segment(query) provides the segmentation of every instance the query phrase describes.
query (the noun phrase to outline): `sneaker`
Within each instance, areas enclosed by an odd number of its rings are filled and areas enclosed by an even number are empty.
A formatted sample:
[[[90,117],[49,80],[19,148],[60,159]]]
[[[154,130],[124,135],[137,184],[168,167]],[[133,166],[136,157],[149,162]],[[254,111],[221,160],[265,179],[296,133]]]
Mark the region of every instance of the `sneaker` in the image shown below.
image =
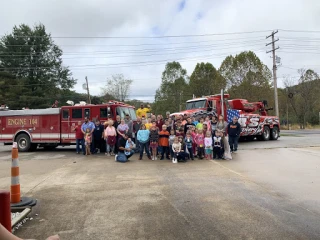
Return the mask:
[[[157,158],[156,156],[154,160],[157,160]]]
[[[115,157],[115,161],[117,161],[117,157],[118,155],[116,153]]]
[[[139,160],[142,160],[142,157],[139,157]]]
[[[237,152],[237,149],[235,149],[234,152]]]
[[[152,157],[148,156],[148,159],[151,160],[151,158]]]
[[[153,156],[152,159],[153,160],[155,160]]]

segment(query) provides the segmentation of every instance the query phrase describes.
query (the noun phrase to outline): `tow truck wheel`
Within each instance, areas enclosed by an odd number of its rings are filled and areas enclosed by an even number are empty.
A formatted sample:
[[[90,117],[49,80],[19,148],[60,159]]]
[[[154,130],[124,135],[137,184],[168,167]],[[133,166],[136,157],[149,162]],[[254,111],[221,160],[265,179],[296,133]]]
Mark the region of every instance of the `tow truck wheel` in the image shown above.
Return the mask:
[[[270,138],[270,129],[267,125],[266,127],[265,125],[264,130],[262,134],[262,140],[264,141],[268,141]]]
[[[271,139],[273,140],[277,140],[279,137],[279,128],[276,126],[275,125],[271,131]]]
[[[23,133],[17,136],[16,140],[18,147],[19,152],[25,152],[29,151],[30,147],[31,147],[31,143],[30,139],[28,135],[24,133]]]

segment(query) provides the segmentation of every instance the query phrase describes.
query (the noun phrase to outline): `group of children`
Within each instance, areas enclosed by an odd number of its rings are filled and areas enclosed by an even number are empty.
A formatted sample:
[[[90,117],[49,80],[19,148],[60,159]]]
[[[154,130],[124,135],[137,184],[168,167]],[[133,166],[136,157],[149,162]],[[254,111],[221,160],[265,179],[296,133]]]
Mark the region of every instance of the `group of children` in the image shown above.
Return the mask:
[[[205,135],[202,129],[196,129],[196,127],[191,127],[191,130],[187,131],[186,135],[185,137],[181,136],[175,136],[174,130],[171,131],[170,140],[170,150],[172,147],[172,156],[175,161],[178,160],[186,161],[188,159],[194,160],[195,155],[200,159],[206,158],[207,160],[212,159],[221,159],[223,155],[223,151],[222,134],[216,131],[213,137],[211,131],[206,131]]]
[[[181,162],[185,162],[189,159],[193,161],[196,156],[200,159],[221,159],[223,155],[223,140],[222,142],[223,132],[215,131],[213,137],[210,129],[204,133],[204,129],[202,125],[205,125],[202,120],[198,125],[191,125],[186,132],[186,134],[176,133],[176,128],[170,129],[170,133],[167,129],[169,126],[163,125],[161,131],[159,130],[154,121],[148,131],[143,123],[141,128],[138,132],[137,139],[140,143],[140,161],[142,158],[143,151],[145,150],[149,158],[153,160],[157,160],[157,155],[160,154],[161,156],[160,160],[163,160],[165,154],[167,159],[171,159],[173,163]],[[149,141],[150,145],[151,154],[149,154],[149,150],[145,144],[146,141]],[[149,133],[149,140],[147,136]]]

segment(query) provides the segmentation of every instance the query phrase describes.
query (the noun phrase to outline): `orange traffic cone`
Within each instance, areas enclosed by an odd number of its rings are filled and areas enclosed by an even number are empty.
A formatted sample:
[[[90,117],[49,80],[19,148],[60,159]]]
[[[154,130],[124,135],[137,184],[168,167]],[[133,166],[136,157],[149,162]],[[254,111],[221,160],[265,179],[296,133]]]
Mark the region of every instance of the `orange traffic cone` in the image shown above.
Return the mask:
[[[20,192],[20,179],[19,174],[20,176],[19,166],[18,151],[17,144],[18,143],[14,142],[12,148],[12,157],[11,176],[11,203],[19,203],[21,199],[19,198],[21,197]]]

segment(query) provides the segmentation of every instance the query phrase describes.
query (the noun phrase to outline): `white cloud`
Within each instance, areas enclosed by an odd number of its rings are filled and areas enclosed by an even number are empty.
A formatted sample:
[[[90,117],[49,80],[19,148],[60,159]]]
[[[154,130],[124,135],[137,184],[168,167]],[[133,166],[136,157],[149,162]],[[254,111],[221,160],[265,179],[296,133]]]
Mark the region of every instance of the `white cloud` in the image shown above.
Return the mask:
[[[264,1],[245,0],[241,1],[230,0],[224,1],[200,0],[187,0],[182,10],[178,12],[181,1],[177,0],[155,1],[144,0],[128,1],[123,0],[113,1],[98,0],[94,1],[75,1],[51,0],[47,1],[35,0],[31,1],[17,0],[2,2],[3,11],[0,17],[0,34],[9,33],[14,25],[25,23],[31,25],[41,22],[53,36],[80,36],[85,37],[120,36],[141,36],[145,37],[167,35],[181,35],[244,32],[279,29],[318,30],[320,2],[314,0],[278,1],[274,0]],[[141,39],[118,39],[87,38],[55,39],[56,43],[64,50],[64,63],[70,67],[78,83],[75,89],[81,92],[85,77],[88,76],[92,94],[99,94],[108,76],[118,73],[123,73],[127,78],[135,79],[131,91],[131,97],[143,100],[152,100],[156,90],[161,82],[161,74],[164,69],[165,60],[177,60],[182,59],[181,64],[191,74],[197,62],[208,61],[218,68],[226,55],[238,53],[243,50],[254,50],[264,63],[271,69],[273,60],[264,52],[270,48],[264,46],[269,41],[265,39],[266,33],[179,38]],[[278,74],[281,87],[281,77],[286,74],[297,75],[296,71],[285,66],[293,68],[312,67],[320,72],[320,62],[317,54],[310,54],[305,52],[319,52],[319,44],[320,34],[286,32],[279,30],[278,36],[281,40],[276,44],[281,47],[277,54],[281,57],[283,66],[279,68]],[[133,63],[147,62],[141,66],[120,67],[108,64]],[[195,42],[191,44],[168,44],[178,42]],[[112,45],[140,45],[141,46],[114,46]],[[93,67],[74,67],[79,66],[96,65]],[[318,41],[306,41],[317,37]],[[299,55],[292,52],[303,52]],[[171,51],[165,49],[170,47]]]

